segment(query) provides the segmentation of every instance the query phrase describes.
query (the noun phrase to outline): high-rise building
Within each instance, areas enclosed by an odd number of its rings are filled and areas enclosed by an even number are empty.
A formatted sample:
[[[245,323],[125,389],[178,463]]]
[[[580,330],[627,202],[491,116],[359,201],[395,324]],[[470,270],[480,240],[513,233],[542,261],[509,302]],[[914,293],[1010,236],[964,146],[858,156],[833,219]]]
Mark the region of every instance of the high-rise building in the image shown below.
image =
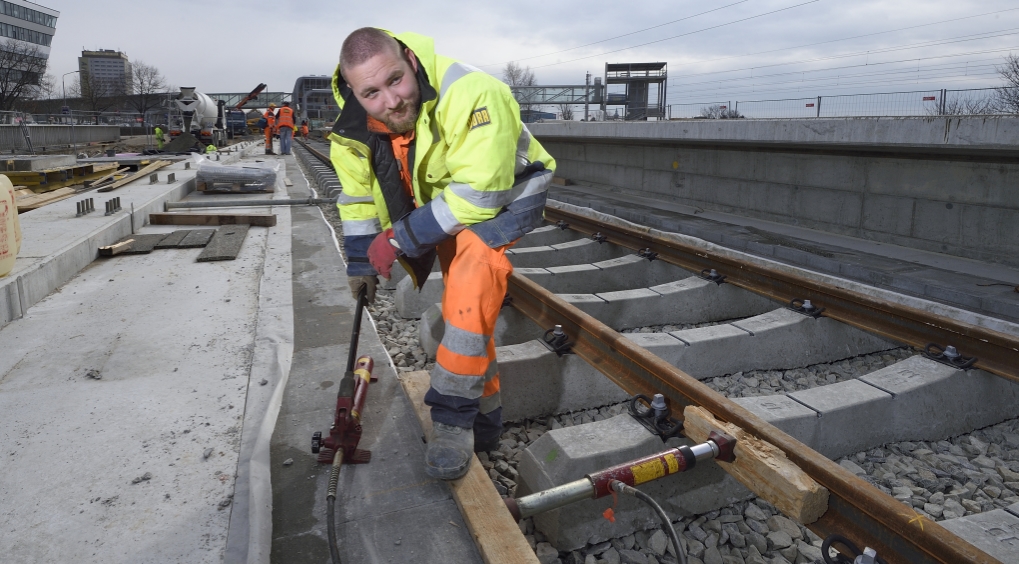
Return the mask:
[[[11,43],[24,47],[37,49],[39,56],[45,60],[49,57],[51,41],[55,33],[55,25],[60,13],[55,10],[23,0],[0,0],[0,49]]]
[[[114,50],[103,49],[95,51],[83,51],[79,61],[80,81],[82,92],[86,91],[90,84],[98,88],[102,88],[104,95],[128,94],[132,93],[133,79],[132,67],[126,54]]]

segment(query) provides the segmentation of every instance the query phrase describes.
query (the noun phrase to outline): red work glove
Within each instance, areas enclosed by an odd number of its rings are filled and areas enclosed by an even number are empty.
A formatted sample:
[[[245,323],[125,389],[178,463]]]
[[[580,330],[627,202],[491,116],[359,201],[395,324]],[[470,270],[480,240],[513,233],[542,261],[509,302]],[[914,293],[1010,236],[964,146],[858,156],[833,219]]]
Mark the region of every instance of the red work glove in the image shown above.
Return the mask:
[[[377,235],[370,245],[368,251],[368,258],[370,263],[380,275],[389,280],[391,277],[392,264],[396,259],[398,250],[391,241],[394,240],[393,229],[390,228]]]

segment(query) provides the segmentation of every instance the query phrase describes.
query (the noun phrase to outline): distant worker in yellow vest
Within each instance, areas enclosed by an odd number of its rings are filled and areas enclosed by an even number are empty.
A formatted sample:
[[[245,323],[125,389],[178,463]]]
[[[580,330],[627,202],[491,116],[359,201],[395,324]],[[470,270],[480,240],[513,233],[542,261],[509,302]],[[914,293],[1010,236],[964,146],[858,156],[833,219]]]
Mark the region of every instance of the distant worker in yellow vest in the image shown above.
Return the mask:
[[[212,143],[211,143],[206,146],[206,150],[205,151],[207,154],[216,152],[217,150],[216,146]]]
[[[294,132],[294,113],[290,106],[290,102],[285,101],[279,109],[276,116],[276,125],[280,139],[281,155],[287,155],[291,154],[292,141]]]
[[[157,146],[157,150],[162,151],[164,146],[164,132],[161,125],[157,125],[154,130],[154,134],[156,141]]]
[[[266,120],[266,126],[264,132],[266,141],[265,154],[275,154],[273,150],[272,141],[276,122],[275,111],[276,105],[270,102],[269,106],[264,115],[264,119]]]

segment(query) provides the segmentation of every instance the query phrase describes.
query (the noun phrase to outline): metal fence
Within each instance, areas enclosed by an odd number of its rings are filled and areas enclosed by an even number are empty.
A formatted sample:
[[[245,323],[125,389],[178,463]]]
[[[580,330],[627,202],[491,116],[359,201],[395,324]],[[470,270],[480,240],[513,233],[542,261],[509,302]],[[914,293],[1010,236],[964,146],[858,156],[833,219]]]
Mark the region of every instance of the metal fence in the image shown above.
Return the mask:
[[[674,104],[668,106],[668,119],[699,118],[807,118],[962,115],[995,115],[1019,113],[1017,108],[1010,108],[1002,103],[1002,93],[1018,90],[1010,88],[987,88],[983,89],[952,90],[948,89],[882,93],[823,96],[799,98],[761,100],[735,100]]]

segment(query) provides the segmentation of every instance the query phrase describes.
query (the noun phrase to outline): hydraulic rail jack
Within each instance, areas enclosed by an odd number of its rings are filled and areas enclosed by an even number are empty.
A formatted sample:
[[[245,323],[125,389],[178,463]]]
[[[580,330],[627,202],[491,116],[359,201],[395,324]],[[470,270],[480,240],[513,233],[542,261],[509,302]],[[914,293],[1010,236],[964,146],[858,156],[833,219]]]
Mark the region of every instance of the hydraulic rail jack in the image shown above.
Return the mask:
[[[313,433],[311,450],[318,455],[318,462],[332,465],[327,494],[327,513],[329,544],[333,563],[339,564],[340,560],[335,533],[335,502],[340,471],[343,464],[367,464],[371,458],[370,451],[357,448],[362,434],[361,419],[369,385],[378,379],[372,375],[375,361],[369,356],[357,356],[362,313],[367,301],[366,290],[363,286],[358,294],[346,370],[340,382],[333,424],[324,440],[322,432]]]

